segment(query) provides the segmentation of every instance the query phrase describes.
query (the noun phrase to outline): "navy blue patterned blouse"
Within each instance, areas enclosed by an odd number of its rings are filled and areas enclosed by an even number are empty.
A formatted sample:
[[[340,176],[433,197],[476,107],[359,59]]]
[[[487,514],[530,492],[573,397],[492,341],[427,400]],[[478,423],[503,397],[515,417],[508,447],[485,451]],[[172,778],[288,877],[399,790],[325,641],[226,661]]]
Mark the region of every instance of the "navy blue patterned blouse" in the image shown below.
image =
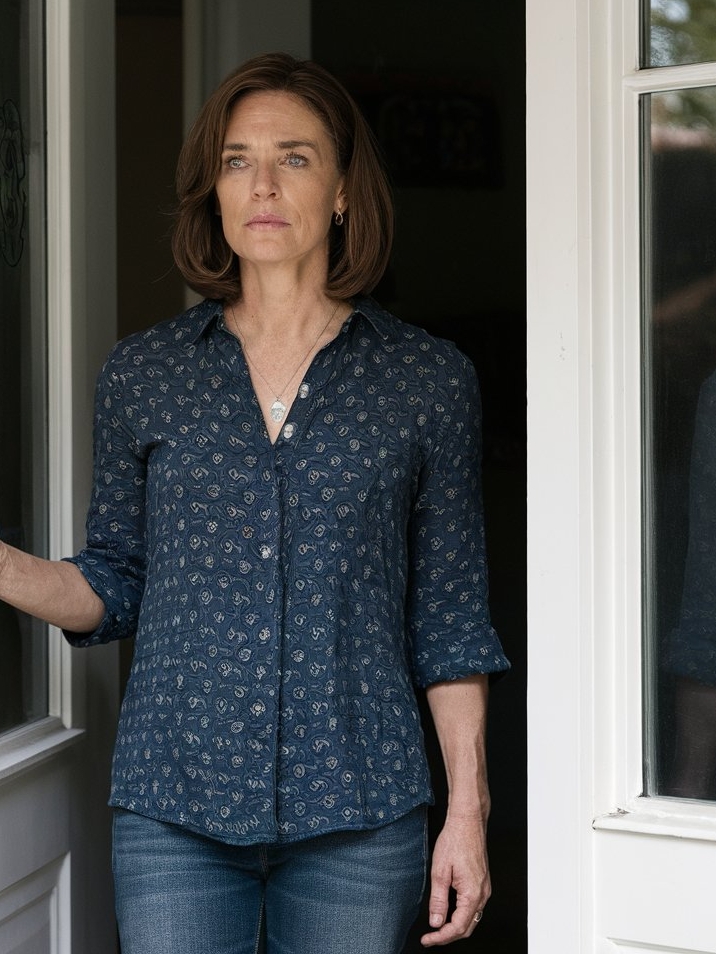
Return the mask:
[[[73,559],[107,607],[105,618],[94,634],[65,634],[76,647],[137,635],[117,736],[110,803],[236,844],[295,840],[335,830],[369,828],[388,823],[432,797],[414,688],[510,667],[489,618],[480,479],[480,402],[474,366],[453,345],[400,321],[367,298],[360,298],[337,337],[315,356],[277,440],[270,443],[239,343],[225,328],[221,304],[208,300],[178,317],[117,343],[98,379],[95,425],[95,475],[85,549]]]
[[[683,581],[683,594],[679,621],[666,640],[663,662],[667,670],[679,676],[697,681],[711,687],[716,686],[716,373],[712,373],[702,384],[696,411],[689,477],[689,534]]]

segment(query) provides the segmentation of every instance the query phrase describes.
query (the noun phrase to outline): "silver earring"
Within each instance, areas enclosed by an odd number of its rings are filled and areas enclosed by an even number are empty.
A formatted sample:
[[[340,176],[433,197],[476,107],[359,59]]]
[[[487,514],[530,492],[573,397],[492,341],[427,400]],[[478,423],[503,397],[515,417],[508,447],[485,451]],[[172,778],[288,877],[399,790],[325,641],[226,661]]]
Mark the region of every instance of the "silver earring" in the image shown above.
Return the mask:
[[[335,213],[335,223],[338,227],[342,225],[344,220],[343,214],[340,210]]]

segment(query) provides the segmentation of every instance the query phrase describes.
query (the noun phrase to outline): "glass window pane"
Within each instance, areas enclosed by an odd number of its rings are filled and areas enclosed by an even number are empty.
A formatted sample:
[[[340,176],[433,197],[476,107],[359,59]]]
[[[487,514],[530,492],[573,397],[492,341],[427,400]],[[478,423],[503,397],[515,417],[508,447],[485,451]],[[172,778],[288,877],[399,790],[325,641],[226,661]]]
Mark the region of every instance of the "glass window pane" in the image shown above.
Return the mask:
[[[642,16],[644,23],[641,63],[642,67],[656,67],[716,61],[716,3],[712,0],[642,0]]]
[[[647,794],[716,800],[716,87],[655,94],[644,98],[643,148],[644,322],[644,484],[645,754],[645,786]]]
[[[37,39],[42,37],[42,4],[36,0],[0,0],[0,445],[4,457],[0,473],[0,535],[11,544],[41,554],[46,552],[46,464],[45,281],[44,96],[42,78],[43,52]],[[0,732],[47,714],[47,660],[45,627],[0,602]]]

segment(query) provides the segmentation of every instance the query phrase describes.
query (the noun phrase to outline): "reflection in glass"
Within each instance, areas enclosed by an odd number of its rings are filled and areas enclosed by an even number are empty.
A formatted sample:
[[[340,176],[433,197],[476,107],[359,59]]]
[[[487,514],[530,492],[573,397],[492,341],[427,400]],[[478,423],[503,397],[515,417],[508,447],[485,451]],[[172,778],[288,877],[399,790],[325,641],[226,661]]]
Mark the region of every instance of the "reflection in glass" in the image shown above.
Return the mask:
[[[37,38],[42,36],[42,4],[37,0],[0,0],[0,446],[3,450],[0,471],[0,536],[11,544],[42,554],[46,551],[46,441],[44,227],[44,130],[42,69],[43,55]],[[40,624],[0,602],[0,731],[37,719],[47,713],[47,668],[46,629]]]
[[[657,67],[707,62],[716,60],[716,3],[712,0],[642,0],[642,16],[645,21],[644,38],[641,58],[643,67]]]
[[[645,786],[648,794],[716,800],[716,123],[703,121],[706,113],[716,114],[716,88],[698,90],[653,94],[645,99],[644,172],[644,347],[645,653]],[[684,119],[695,114],[691,96],[699,107],[699,120]]]

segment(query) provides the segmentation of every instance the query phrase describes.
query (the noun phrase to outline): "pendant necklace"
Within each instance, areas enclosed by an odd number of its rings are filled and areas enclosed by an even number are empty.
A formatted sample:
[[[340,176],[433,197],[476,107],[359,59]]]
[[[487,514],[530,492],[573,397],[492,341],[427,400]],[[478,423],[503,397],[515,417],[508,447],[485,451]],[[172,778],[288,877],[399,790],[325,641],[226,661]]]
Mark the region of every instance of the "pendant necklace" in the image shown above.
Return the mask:
[[[287,405],[283,402],[282,397],[300,369],[304,364],[331,323],[337,312],[341,301],[338,301],[325,324],[322,328],[312,344],[281,389],[277,392],[250,356],[243,340],[238,330],[238,324],[232,307],[231,315],[236,335],[241,345],[247,360],[275,396],[274,400],[269,410],[271,419],[276,423],[282,423],[288,409]]]

